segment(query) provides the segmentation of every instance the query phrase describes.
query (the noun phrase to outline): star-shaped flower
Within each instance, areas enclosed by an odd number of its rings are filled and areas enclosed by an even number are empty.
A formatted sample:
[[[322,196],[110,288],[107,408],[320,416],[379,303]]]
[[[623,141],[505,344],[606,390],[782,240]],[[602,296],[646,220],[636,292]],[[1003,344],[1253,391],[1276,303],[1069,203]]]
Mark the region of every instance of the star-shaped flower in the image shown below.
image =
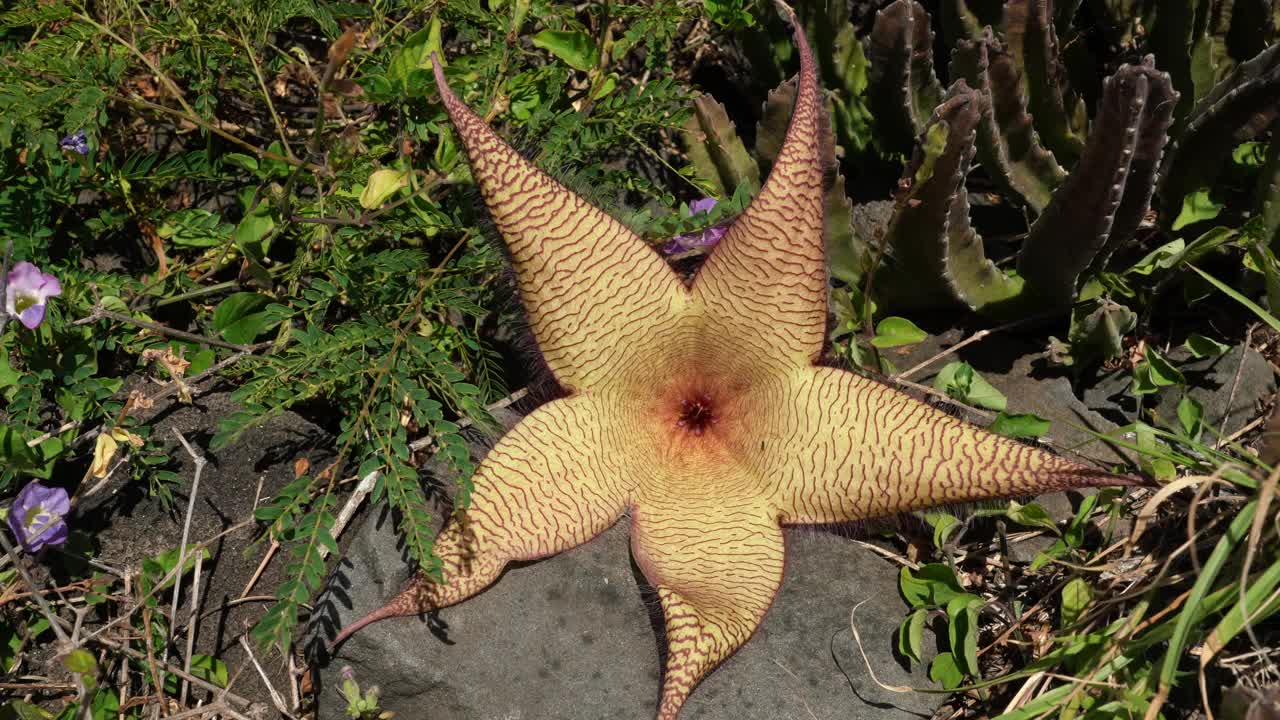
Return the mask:
[[[435,71],[443,102],[466,148],[477,183],[511,254],[518,285],[539,349],[568,396],[534,410],[495,446],[476,471],[472,500],[462,519],[444,528],[434,547],[443,561],[442,583],[420,574],[391,602],[341,631],[335,644],[372,621],[431,610],[464,601],[493,583],[508,563],[546,557],[587,542],[625,515],[630,517],[632,554],[661,601],[668,648],[658,719],[672,720],[700,679],[747,641],[762,620],[783,580],[785,526],[844,522],[975,500],[1132,482],[983,431],[865,377],[818,364],[826,336],[828,287],[823,234],[823,170],[819,157],[820,93],[807,40],[796,30],[801,66],[796,104],[783,147],[764,187],[687,284],[634,233],[526,162],[450,91],[437,64]]]

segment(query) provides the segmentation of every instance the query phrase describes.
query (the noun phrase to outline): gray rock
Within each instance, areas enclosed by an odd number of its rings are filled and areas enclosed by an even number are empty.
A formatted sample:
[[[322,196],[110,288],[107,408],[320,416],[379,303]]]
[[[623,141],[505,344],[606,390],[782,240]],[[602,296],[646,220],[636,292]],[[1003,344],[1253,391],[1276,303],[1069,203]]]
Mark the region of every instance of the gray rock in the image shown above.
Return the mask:
[[[1206,426],[1216,431],[1221,430],[1226,419],[1225,434],[1230,435],[1254,420],[1263,401],[1276,391],[1275,375],[1268,361],[1258,351],[1240,345],[1217,357],[1194,360],[1183,347],[1174,348],[1166,356],[1183,374],[1187,381],[1187,394],[1202,404]],[[1181,387],[1166,388],[1151,398],[1144,398],[1143,405],[1150,413],[1140,413],[1136,399],[1128,393],[1133,381],[1129,371],[1119,371],[1104,377],[1083,392],[1086,405],[1119,420],[1130,421],[1140,417],[1158,426],[1170,428],[1178,427],[1177,407],[1184,394]],[[1234,399],[1231,393],[1236,384]],[[1236,386],[1237,371],[1240,380]]]
[[[625,520],[590,543],[544,561],[508,569],[495,585],[472,599],[423,620],[405,617],[376,623],[350,639],[320,672],[319,720],[340,720],[345,707],[335,688],[342,666],[351,666],[361,687],[379,686],[383,707],[400,717],[438,720],[645,719],[654,717],[660,685],[661,616],[653,594],[630,559]],[[943,696],[885,691],[872,682],[852,640],[848,616],[855,603],[866,600],[856,617],[875,674],[886,684],[928,686],[925,671],[905,672],[894,654],[895,630],[908,608],[897,592],[897,568],[850,541],[822,531],[790,532],[785,582],[774,605],[757,634],[695,691],[681,716],[689,720],[737,720],[741,718],[928,718]],[[378,510],[364,524],[332,582],[336,590],[320,601],[325,635],[389,599],[410,574],[397,544],[389,512]]]
[[[935,374],[950,361],[959,360],[968,362],[979,374],[1008,398],[1007,413],[1032,413],[1051,421],[1048,439],[1055,449],[1104,465],[1130,462],[1128,451],[1097,439],[1089,431],[1107,435],[1119,426],[1091,408],[1075,394],[1069,378],[1059,370],[1046,365],[1043,348],[1022,338],[1007,336],[995,336],[963,348],[955,354],[939,360],[911,378],[916,383],[931,385]],[[905,370],[964,339],[965,334],[956,329],[933,336],[890,359],[901,369]]]
[[[1276,392],[1275,374],[1267,360],[1255,350],[1242,346],[1237,346],[1221,356],[1196,360],[1187,359],[1183,353],[1171,353],[1188,382],[1187,394],[1203,405],[1205,424],[1216,432],[1225,428],[1226,436],[1234,433],[1256,418],[1263,400]],[[1177,407],[1182,395],[1174,389],[1162,392],[1154,411],[1158,422],[1172,426],[1178,424]]]

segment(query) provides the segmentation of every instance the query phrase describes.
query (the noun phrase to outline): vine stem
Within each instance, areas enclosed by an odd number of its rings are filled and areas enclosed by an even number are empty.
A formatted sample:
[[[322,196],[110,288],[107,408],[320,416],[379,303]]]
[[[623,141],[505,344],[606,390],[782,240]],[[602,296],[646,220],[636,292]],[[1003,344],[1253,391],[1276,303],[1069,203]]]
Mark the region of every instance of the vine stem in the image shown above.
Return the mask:
[[[107,310],[99,306],[95,306],[89,315],[73,322],[74,326],[84,325],[104,318],[131,325],[162,334],[204,345],[232,350],[243,353],[251,351],[252,347],[235,343],[231,343],[184,331],[178,330],[154,323],[137,319],[127,315]]]

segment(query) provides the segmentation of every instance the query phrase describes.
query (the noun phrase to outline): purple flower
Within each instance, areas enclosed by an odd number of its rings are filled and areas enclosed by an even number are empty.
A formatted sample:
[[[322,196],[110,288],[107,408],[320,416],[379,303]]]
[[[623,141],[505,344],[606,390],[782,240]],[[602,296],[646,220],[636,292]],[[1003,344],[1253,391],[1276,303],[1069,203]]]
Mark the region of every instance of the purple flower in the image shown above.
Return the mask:
[[[89,149],[86,135],[83,129],[81,129],[64,137],[60,142],[60,146],[63,150],[77,153],[81,155],[88,155]]]
[[[70,511],[70,500],[65,489],[45,487],[37,481],[32,481],[21,490],[8,514],[8,524],[15,538],[27,553],[34,553],[47,545],[59,545],[65,542],[68,536],[68,528],[64,518]]]
[[[60,295],[62,291],[59,281],[55,276],[42,272],[35,266],[28,262],[20,262],[8,273],[5,291],[5,311],[11,316],[18,319],[29,329],[37,328],[45,317],[45,306],[49,297]]]
[[[688,251],[700,247],[708,247],[713,246],[721,240],[727,231],[727,223],[710,227],[698,233],[675,236],[662,247],[662,253],[670,255]],[[688,205],[691,216],[703,213],[710,213],[717,203],[717,199],[708,197],[696,200]]]

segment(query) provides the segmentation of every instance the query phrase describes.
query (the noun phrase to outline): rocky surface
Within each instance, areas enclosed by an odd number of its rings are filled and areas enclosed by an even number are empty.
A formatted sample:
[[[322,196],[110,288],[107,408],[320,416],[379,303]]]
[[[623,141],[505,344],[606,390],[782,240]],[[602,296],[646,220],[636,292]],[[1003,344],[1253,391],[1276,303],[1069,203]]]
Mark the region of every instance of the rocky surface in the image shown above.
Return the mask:
[[[1263,402],[1276,392],[1275,374],[1267,360],[1255,350],[1237,345],[1223,355],[1194,360],[1184,348],[1175,348],[1168,353],[1169,360],[1184,374],[1189,389],[1185,393],[1203,405],[1205,426],[1230,435],[1255,419]],[[1122,371],[1105,376],[1083,392],[1083,399],[1089,406],[1119,421],[1136,417],[1139,411],[1135,399],[1127,393],[1132,384],[1131,373]],[[1168,387],[1145,402],[1155,424],[1167,427],[1176,427],[1178,422],[1176,408],[1184,393],[1181,387]]]
[[[972,344],[938,361],[909,378],[917,383],[931,385],[935,374],[950,361],[959,360],[967,362],[991,384],[1008,397],[1008,413],[1032,413],[1051,421],[1048,438],[1055,450],[1103,465],[1129,462],[1128,450],[1098,440],[1093,433],[1108,434],[1116,430],[1117,424],[1087,405],[1073,390],[1069,376],[1062,369],[1049,367],[1045,361],[1043,349],[1032,342],[1015,336],[993,336],[983,341]],[[966,335],[958,330],[951,330],[931,337],[890,358],[899,369],[905,370],[964,339]],[[1133,438],[1119,435],[1121,439],[1132,442]]]
[[[655,711],[660,684],[661,619],[656,599],[630,558],[626,519],[592,542],[559,556],[509,569],[492,588],[463,603],[422,619],[401,617],[372,625],[349,640],[319,674],[319,720],[340,720],[345,708],[335,688],[342,666],[351,666],[361,687],[379,686],[383,708],[403,717],[428,717],[434,720],[548,720],[648,719]],[[897,589],[898,568],[844,537],[817,530],[789,532],[786,578],[776,602],[756,635],[696,690],[681,717],[693,720],[738,720],[742,718],[927,718],[944,696],[884,691],[871,680],[850,633],[850,610],[863,600],[855,618],[877,677],[886,684],[928,686],[927,674],[918,667],[908,674],[894,651],[895,629],[908,610]],[[333,591],[320,600],[317,628],[325,635],[389,599],[410,574],[388,512],[372,511],[331,580]]]

